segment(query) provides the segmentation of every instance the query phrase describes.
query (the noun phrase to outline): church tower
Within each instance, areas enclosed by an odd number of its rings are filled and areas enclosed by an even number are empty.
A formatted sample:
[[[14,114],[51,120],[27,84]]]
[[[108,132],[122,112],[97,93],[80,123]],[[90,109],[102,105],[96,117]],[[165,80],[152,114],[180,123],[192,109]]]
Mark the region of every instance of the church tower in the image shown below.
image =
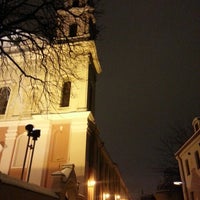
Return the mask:
[[[45,66],[49,73],[45,77],[49,85],[45,86],[39,84],[36,85],[25,78],[21,79],[17,72],[12,74],[12,78],[5,75],[0,77],[0,171],[5,174],[40,186],[59,190],[59,181],[56,179],[58,174],[65,174],[64,170],[69,168],[74,170],[75,172],[71,178],[76,181],[77,193],[80,197],[91,199],[99,199],[106,200],[110,194],[115,200],[120,199],[120,194],[125,199],[129,199],[128,192],[116,165],[112,161],[99,137],[99,133],[95,121],[95,88],[96,76],[101,73],[101,69],[94,40],[96,36],[96,23],[94,15],[93,0],[69,0],[64,2],[57,12],[58,22],[60,25],[54,36],[54,45],[52,50],[48,47],[45,49],[48,53],[50,60],[54,60],[54,56],[60,58],[53,64],[47,61]],[[23,65],[17,50],[10,53]],[[44,71],[37,70],[37,77],[43,77]],[[71,191],[67,188],[68,199],[73,198],[73,193],[70,198]],[[38,135],[34,140],[33,134],[35,129]],[[38,59],[36,54],[29,59]],[[29,138],[32,142],[28,143]],[[32,158],[33,152],[34,145],[34,155]],[[29,70],[34,69],[32,66]],[[94,185],[99,182],[97,186]]]

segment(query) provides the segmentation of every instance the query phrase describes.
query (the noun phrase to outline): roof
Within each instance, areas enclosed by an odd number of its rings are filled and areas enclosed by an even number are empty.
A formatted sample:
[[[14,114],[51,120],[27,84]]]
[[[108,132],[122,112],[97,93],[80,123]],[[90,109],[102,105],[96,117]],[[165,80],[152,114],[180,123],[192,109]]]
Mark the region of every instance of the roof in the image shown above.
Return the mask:
[[[200,129],[198,130],[184,143],[175,154],[175,156],[178,156],[187,146],[188,148],[188,145],[192,143],[200,134]]]
[[[23,189],[27,190],[40,194],[47,196],[52,197],[56,199],[59,199],[59,197],[56,193],[49,189],[42,187],[39,186],[34,184],[28,183],[23,181],[9,176],[0,172],[0,182],[1,184],[5,184],[17,187]]]

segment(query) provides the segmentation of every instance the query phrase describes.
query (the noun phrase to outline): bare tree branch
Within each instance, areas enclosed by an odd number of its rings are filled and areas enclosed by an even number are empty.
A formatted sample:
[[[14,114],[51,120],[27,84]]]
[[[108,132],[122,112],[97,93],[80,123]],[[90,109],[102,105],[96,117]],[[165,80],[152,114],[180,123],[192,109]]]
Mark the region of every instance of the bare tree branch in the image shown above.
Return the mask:
[[[40,110],[44,110],[43,99],[46,99],[46,105],[55,104],[58,100],[58,96],[55,95],[55,91],[62,88],[62,82],[69,78],[80,79],[79,73],[77,67],[77,62],[81,62],[84,56],[89,56],[89,51],[87,45],[83,46],[81,41],[88,41],[95,38],[96,32],[96,28],[94,14],[93,1],[80,1],[79,9],[73,8],[71,1],[49,0],[1,0],[0,3],[1,10],[0,11],[0,69],[1,79],[4,80],[8,79],[17,83],[19,88],[24,89],[27,93],[28,98],[32,99],[32,104],[37,104],[37,106]],[[69,30],[70,24],[77,23],[77,31],[74,35],[70,36]],[[27,92],[27,84],[28,86],[30,92]]]

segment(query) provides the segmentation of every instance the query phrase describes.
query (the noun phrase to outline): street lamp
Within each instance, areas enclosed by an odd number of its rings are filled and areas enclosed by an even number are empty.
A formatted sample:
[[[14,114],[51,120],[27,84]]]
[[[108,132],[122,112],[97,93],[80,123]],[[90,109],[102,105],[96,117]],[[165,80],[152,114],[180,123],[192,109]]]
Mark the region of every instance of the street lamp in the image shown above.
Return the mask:
[[[121,195],[115,194],[115,200],[120,200],[121,197],[119,196]]]
[[[176,185],[182,185],[182,182],[180,181],[174,181],[173,184]]]
[[[88,187],[94,187],[96,183],[96,181],[94,180],[88,180]]]
[[[27,132],[28,139],[25,153],[23,165],[21,176],[21,180],[23,180],[24,172],[27,158],[28,152],[29,149],[31,152],[31,156],[29,164],[28,171],[27,182],[29,182],[30,175],[32,164],[33,157],[35,148],[35,144],[38,137],[40,137],[40,130],[36,129],[32,129],[35,127],[31,124],[27,124],[29,125],[26,125],[25,130],[26,128]],[[32,141],[29,140],[32,138]]]
[[[103,200],[106,200],[110,198],[110,194],[108,193],[103,193]]]

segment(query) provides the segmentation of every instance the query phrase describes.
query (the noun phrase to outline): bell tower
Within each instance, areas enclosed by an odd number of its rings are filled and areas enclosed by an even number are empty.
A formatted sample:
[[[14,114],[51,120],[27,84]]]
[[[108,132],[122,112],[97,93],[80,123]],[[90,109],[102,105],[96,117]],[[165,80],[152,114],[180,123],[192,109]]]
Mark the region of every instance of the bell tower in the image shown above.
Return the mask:
[[[59,22],[62,23],[61,30],[58,29],[57,32],[56,43],[69,43],[73,45],[78,45],[79,47],[83,46],[83,50],[87,46],[88,55],[87,78],[87,97],[86,95],[87,102],[86,109],[94,114],[95,112],[95,91],[96,75],[101,72],[101,68],[98,60],[97,55],[96,49],[94,41],[98,32],[96,28],[96,21],[94,15],[94,4],[92,0],[69,0],[64,2],[64,8],[57,11],[59,17],[58,22],[61,18],[63,20]]]
[[[93,3],[93,1],[80,0],[69,0],[64,2],[64,8],[58,10],[59,21],[60,19],[63,20],[59,23],[62,23],[62,30],[58,30],[57,35],[58,38],[62,40],[63,39],[64,40],[67,36],[67,39],[73,41],[94,40],[96,37],[97,32],[96,25],[96,21],[94,15],[94,7],[92,7]],[[59,17],[62,16],[61,18]]]

